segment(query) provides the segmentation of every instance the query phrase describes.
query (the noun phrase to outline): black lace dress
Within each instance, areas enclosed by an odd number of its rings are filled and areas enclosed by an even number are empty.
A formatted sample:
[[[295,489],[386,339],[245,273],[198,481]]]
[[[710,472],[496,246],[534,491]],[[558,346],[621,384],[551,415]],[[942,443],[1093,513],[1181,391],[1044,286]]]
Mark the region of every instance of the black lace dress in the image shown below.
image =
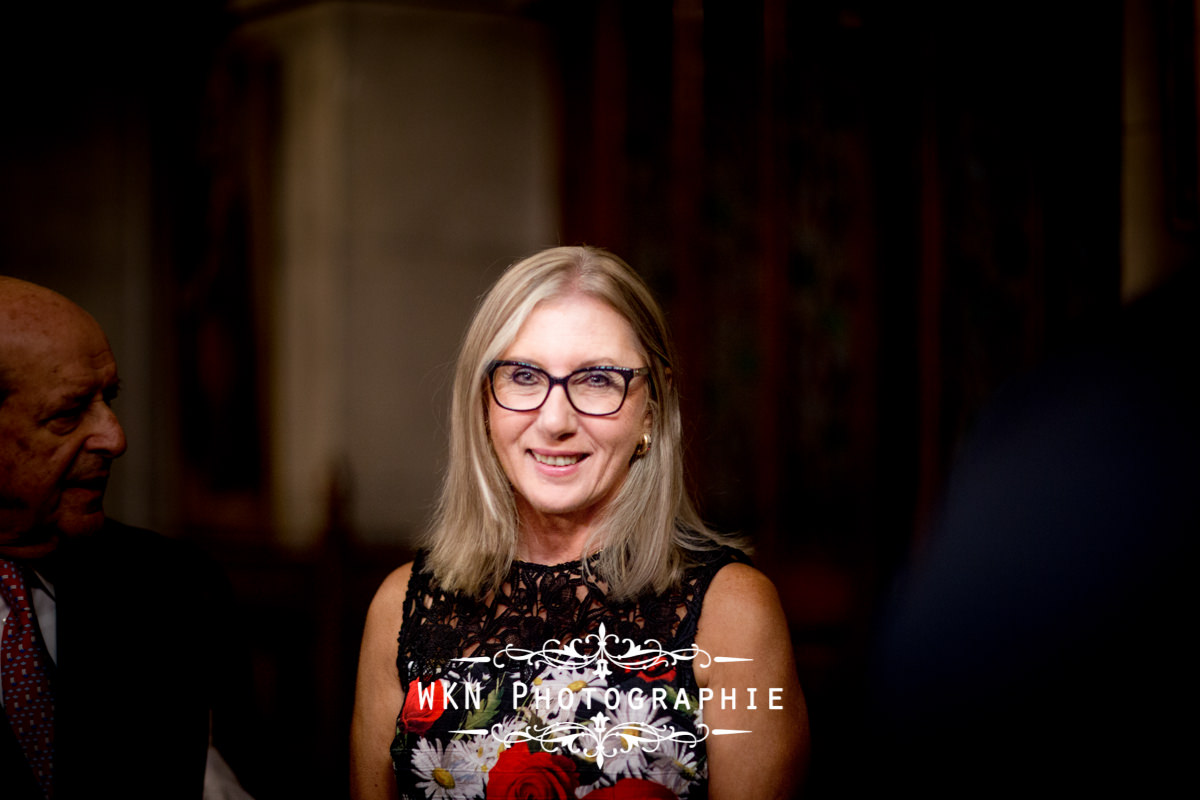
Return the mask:
[[[609,602],[603,582],[584,571],[582,561],[553,566],[517,562],[499,592],[483,600],[442,593],[424,568],[424,553],[417,557],[407,592],[397,662],[400,679],[408,689],[391,750],[401,798],[536,798],[610,800],[614,798],[704,798],[707,793],[706,727],[693,669],[706,667],[711,656],[695,648],[694,639],[705,593],[717,570],[744,557],[736,550],[722,549],[705,555],[675,590],[629,602]]]

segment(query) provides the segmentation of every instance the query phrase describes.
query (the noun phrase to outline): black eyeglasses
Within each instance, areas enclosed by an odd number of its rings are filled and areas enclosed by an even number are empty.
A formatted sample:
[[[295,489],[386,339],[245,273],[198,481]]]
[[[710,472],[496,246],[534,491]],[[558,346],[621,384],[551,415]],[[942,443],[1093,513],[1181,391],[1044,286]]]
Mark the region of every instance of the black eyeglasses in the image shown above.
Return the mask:
[[[564,377],[554,377],[538,367],[515,361],[493,361],[489,367],[489,380],[493,397],[502,408],[520,412],[537,410],[544,404],[555,385],[562,385],[572,407],[581,414],[592,416],[605,416],[617,413],[623,406],[632,379],[650,373],[649,367],[633,368],[610,366],[595,366],[579,369]]]

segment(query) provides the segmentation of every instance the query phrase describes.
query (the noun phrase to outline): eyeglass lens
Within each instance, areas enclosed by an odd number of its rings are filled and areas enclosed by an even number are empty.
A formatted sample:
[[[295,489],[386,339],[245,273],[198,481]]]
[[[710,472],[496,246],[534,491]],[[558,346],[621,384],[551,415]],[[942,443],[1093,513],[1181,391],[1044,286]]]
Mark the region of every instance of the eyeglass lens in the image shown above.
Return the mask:
[[[627,377],[619,371],[606,369],[586,369],[572,373],[564,379],[553,381],[563,383],[571,403],[581,413],[599,415],[615,413],[622,406],[627,390]],[[492,372],[492,384],[496,401],[503,407],[516,411],[535,410],[544,403],[553,385],[550,376],[540,369],[523,365],[500,365]]]

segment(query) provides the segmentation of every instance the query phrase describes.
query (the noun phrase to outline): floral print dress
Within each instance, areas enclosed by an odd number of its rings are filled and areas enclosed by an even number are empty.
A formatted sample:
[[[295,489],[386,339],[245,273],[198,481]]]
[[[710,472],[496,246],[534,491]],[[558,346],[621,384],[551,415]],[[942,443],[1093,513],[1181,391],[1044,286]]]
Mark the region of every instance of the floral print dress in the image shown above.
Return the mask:
[[[517,562],[499,591],[482,600],[440,592],[418,553],[406,595],[397,662],[399,677],[408,690],[391,749],[400,797],[416,800],[569,800],[577,798],[592,800],[701,800],[707,796],[706,728],[693,668],[706,666],[710,657],[693,644],[705,592],[719,568],[744,557],[737,550],[723,549],[700,555],[702,562],[686,571],[682,584],[664,594],[627,602],[609,602],[603,583],[583,561],[553,566]]]

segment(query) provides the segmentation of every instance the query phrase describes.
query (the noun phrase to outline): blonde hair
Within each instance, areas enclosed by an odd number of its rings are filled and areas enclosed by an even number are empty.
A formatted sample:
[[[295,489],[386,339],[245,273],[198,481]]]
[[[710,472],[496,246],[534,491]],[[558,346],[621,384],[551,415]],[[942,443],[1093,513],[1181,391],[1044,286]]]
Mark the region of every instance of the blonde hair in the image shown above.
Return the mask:
[[[629,323],[648,361],[652,444],[648,452],[634,459],[624,482],[579,556],[602,544],[595,569],[615,598],[633,598],[648,591],[661,592],[675,584],[698,552],[737,542],[707,529],[701,521],[684,485],[679,395],[671,372],[675,359],[662,312],[643,280],[617,255],[592,247],[557,247],[541,251],[510,266],[481,301],[463,340],[455,372],[450,422],[449,464],[429,537],[428,566],[443,589],[477,596],[498,588],[508,575],[517,552],[519,523],[513,489],[491,445],[487,424],[487,371],[492,361],[499,358],[539,303],[573,293],[589,295],[609,305]]]

